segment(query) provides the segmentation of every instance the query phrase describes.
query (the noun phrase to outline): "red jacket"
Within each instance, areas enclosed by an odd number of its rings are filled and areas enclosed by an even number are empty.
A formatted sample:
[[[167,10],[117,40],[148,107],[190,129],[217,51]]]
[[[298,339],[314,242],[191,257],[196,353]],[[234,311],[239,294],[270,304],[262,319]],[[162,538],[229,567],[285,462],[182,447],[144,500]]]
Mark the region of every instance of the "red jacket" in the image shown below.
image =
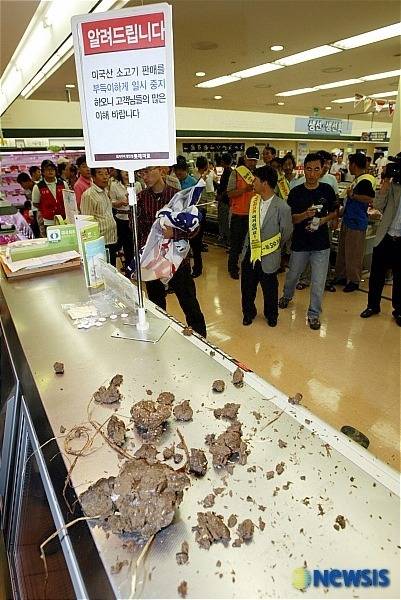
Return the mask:
[[[63,197],[63,191],[65,188],[61,179],[57,179],[56,188],[56,199],[43,179],[37,184],[40,192],[39,210],[43,219],[49,220],[53,220],[56,215],[60,215],[65,219],[65,211]]]

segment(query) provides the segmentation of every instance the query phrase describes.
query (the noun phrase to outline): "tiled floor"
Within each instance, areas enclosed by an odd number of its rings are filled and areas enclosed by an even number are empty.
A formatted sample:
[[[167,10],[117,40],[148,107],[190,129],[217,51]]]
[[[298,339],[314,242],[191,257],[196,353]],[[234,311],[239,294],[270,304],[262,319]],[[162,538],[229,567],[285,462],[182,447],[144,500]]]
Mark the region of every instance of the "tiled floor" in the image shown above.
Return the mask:
[[[391,302],[383,300],[381,315],[367,320],[360,319],[359,314],[366,306],[367,296],[362,290],[346,295],[338,288],[337,293],[325,293],[321,331],[312,331],[305,325],[305,315],[309,299],[309,289],[297,292],[294,300],[286,310],[281,311],[278,326],[274,329],[268,327],[261,311],[251,327],[242,326],[239,282],[229,278],[226,268],[227,255],[222,248],[209,245],[209,252],[204,254],[204,273],[196,282],[199,298],[207,323],[209,339],[246,364],[276,387],[288,394],[302,392],[304,405],[321,418],[337,429],[346,424],[351,425],[365,434],[370,440],[369,451],[396,469],[400,468],[400,330],[391,318]],[[168,311],[181,320],[183,316],[175,296],[168,295]],[[261,296],[259,292],[257,305],[261,310]],[[391,288],[387,287],[384,293],[391,296]],[[280,291],[285,276],[280,275]]]

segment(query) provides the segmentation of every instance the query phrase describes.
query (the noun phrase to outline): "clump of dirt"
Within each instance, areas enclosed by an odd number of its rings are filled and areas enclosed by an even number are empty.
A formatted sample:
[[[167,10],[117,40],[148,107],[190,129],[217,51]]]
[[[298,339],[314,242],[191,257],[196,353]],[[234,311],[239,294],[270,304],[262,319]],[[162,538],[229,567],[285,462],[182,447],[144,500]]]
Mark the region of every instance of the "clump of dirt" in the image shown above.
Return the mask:
[[[103,478],[99,480],[80,496],[81,507],[88,518],[100,515],[99,524],[117,534],[132,533],[143,539],[147,539],[172,522],[176,509],[181,503],[183,496],[183,490],[190,485],[188,477],[183,473],[179,473],[167,465],[159,462],[149,463],[145,460],[135,458],[124,463],[116,477]]]
[[[111,574],[119,574],[123,567],[128,565],[128,560],[123,560],[125,561],[118,561],[113,565],[112,565],[110,570]]]
[[[66,428],[62,425],[60,427],[60,433],[63,434],[66,432]]]
[[[208,463],[205,453],[202,450],[198,449],[191,448],[191,452],[189,460],[188,471],[200,477],[202,477],[206,474]]]
[[[185,580],[181,582],[177,589],[178,592],[181,598],[186,598],[188,591],[188,585],[186,581]]]
[[[216,438],[215,436],[211,437],[207,436],[206,443],[209,443],[209,450],[213,457],[213,465],[216,467],[221,467],[226,466],[229,461],[237,461],[240,465],[245,465],[247,461],[247,445],[242,439],[242,434],[241,423],[236,421],[228,427],[226,431],[221,434]]]
[[[55,373],[55,374],[59,375],[64,374],[64,364],[61,362],[55,362],[53,366]]]
[[[259,527],[260,531],[264,531],[266,524],[261,518],[259,515]]]
[[[244,541],[248,541],[252,539],[254,532],[254,525],[251,519],[245,519],[238,527],[238,536]]]
[[[162,432],[164,423],[166,422],[171,415],[171,409],[169,406],[150,400],[142,400],[133,405],[131,409],[131,415],[136,427],[141,434],[151,434],[156,435]]]
[[[158,451],[156,447],[150,444],[145,443],[135,452],[134,456],[138,459],[144,459],[148,461],[148,462],[152,462],[156,461],[156,458]]]
[[[175,417],[177,421],[191,421],[193,417],[193,411],[190,405],[189,400],[184,400],[181,404],[177,405],[173,410],[174,417]]]
[[[227,524],[229,528],[234,528],[237,523],[237,517],[235,514],[231,514],[229,518]]]
[[[279,448],[285,448],[287,447],[287,443],[284,441],[280,439],[279,438],[278,443]]]
[[[301,393],[296,393],[294,397],[290,397],[288,398],[288,402],[293,405],[298,405],[301,403],[303,396]]]
[[[120,402],[122,399],[122,395],[119,389],[123,381],[123,375],[117,374],[112,378],[108,387],[102,386],[95,392],[93,398],[95,402],[102,404],[111,404]]]
[[[184,336],[188,336],[188,337],[193,335],[193,329],[191,327],[187,326],[182,329],[182,333]]]
[[[225,388],[225,382],[222,380],[215,380],[212,385],[212,390],[215,392],[220,393],[224,392]]]
[[[125,423],[116,416],[114,414],[109,420],[107,426],[107,434],[110,439],[118,446],[123,446],[126,440],[126,430]]]
[[[238,411],[241,405],[233,403],[226,403],[223,408],[218,408],[214,410],[214,414],[215,418],[220,419],[225,419],[233,421],[237,420]]]
[[[177,553],[176,554],[176,560],[178,565],[183,565],[187,563],[189,558],[189,547],[188,542],[184,541],[181,546],[181,551]]]
[[[160,393],[157,399],[157,402],[170,406],[172,405],[175,399],[175,397],[173,393],[166,391]]]
[[[285,464],[284,462],[281,462],[277,464],[275,468],[277,474],[280,475],[284,472],[284,468]]]
[[[174,444],[170,447],[166,447],[163,451],[163,457],[165,460],[169,460],[174,457],[175,451],[175,446]]]
[[[215,496],[212,494],[208,494],[203,500],[201,503],[202,504],[204,508],[210,508],[214,506],[215,502]]]
[[[232,378],[232,382],[235,387],[242,388],[244,384],[244,372],[239,368],[237,368],[233,373]]]
[[[266,474],[266,476],[268,480],[274,478],[274,471],[268,471]]]
[[[336,518],[334,526],[334,527],[338,532],[340,529],[345,529],[346,525],[345,517],[342,515],[338,515]]]
[[[179,453],[175,453],[173,457],[174,463],[177,464],[181,463],[183,459],[183,455]]]
[[[192,528],[196,532],[195,539],[201,548],[209,549],[212,543],[220,541],[224,543],[228,543],[231,537],[230,532],[224,522],[222,517],[217,515],[213,512],[207,512],[205,513],[199,512],[197,516],[198,520],[198,525]]]

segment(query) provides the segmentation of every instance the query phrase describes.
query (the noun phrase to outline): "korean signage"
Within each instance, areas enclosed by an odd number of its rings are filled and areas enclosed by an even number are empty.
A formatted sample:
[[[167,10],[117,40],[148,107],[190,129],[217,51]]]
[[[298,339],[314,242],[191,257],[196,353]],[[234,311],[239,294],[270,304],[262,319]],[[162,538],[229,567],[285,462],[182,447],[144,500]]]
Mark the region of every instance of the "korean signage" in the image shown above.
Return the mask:
[[[334,136],[347,135],[351,134],[352,126],[351,122],[338,119],[331,119],[315,116],[308,117],[295,117],[295,131],[304,132],[310,135],[319,136]]]
[[[183,152],[189,153],[192,152],[214,152],[218,153],[229,152],[227,153],[244,152],[245,150],[245,143],[216,143],[210,142],[204,143],[190,142],[188,143],[183,143]]]
[[[361,135],[361,140],[364,141],[378,142],[382,142],[387,140],[387,131],[373,131],[371,132],[363,132]]]
[[[176,158],[175,135],[175,109],[171,6],[165,3],[122,10],[72,17],[72,28],[87,161],[90,166],[114,166],[128,171],[146,166],[174,164]]]

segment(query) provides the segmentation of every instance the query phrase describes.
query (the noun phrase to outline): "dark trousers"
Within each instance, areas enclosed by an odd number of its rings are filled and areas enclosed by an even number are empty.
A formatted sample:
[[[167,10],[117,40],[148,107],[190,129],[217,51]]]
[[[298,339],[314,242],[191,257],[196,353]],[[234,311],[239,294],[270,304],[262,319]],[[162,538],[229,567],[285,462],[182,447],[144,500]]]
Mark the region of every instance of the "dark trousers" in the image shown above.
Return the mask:
[[[185,259],[169,282],[169,289],[174,291],[185,316],[187,324],[195,331],[206,338],[206,323],[196,296],[196,286],[191,274],[189,262]],[[146,286],[148,298],[162,309],[166,311],[166,288],[160,280],[146,282]]]
[[[132,261],[134,256],[134,252],[132,232],[130,228],[129,221],[116,218],[117,232],[117,236],[118,240],[117,243],[118,249],[123,248],[125,260],[125,265],[128,266]]]
[[[238,260],[243,248],[244,243],[248,228],[248,215],[241,215],[231,214],[230,231],[230,246],[228,262],[228,269],[229,273],[234,274],[238,273]]]
[[[112,266],[116,267],[116,262],[118,246],[116,242],[115,244],[106,244],[106,249],[108,252],[109,257],[109,261]]]
[[[388,269],[392,269],[393,273],[392,300],[393,309],[398,317],[401,313],[401,238],[396,238],[386,235],[382,241],[373,250],[369,284],[368,307],[376,311],[380,310],[381,297],[385,282],[386,273]]]
[[[193,258],[193,272],[197,274],[202,273],[203,266],[202,255],[202,250],[203,238],[205,227],[206,216],[206,212],[204,208],[199,208],[199,212],[201,213],[201,219],[198,232],[194,237],[189,240]]]
[[[244,317],[254,318],[257,313],[255,302],[258,284],[260,284],[263,292],[264,302],[264,316],[268,319],[277,319],[278,315],[278,283],[277,272],[268,274],[263,271],[260,261],[256,261],[254,267],[250,260],[250,254],[248,251],[241,265],[241,285],[242,309]]]

